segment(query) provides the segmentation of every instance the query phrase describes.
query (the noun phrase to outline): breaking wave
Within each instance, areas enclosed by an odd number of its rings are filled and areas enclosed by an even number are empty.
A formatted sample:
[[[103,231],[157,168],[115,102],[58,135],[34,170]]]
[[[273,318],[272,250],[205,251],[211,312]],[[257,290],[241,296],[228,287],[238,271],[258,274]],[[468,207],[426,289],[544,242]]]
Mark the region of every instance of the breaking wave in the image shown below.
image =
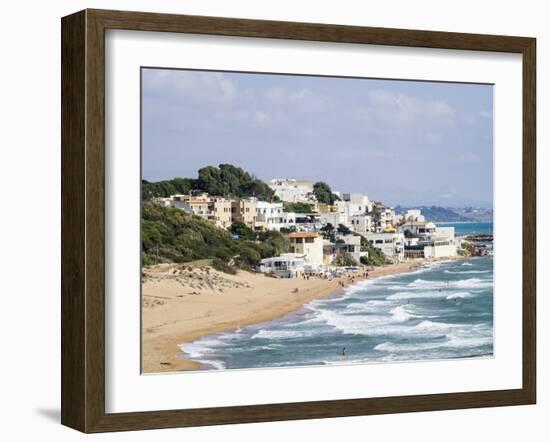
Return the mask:
[[[202,338],[190,344],[180,345],[186,356],[198,361],[210,369],[344,364],[368,362],[381,362],[468,357],[492,354],[493,331],[492,290],[492,256],[464,262],[456,261],[431,263],[411,272],[358,282],[335,295],[310,302],[298,311],[276,320]]]

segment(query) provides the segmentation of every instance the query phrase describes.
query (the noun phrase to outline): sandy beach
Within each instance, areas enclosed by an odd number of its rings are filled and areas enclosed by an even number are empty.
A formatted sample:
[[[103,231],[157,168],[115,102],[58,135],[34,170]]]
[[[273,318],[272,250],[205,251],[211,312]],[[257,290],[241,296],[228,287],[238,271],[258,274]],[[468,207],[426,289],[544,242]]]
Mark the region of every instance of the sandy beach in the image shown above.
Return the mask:
[[[342,289],[342,283],[347,286],[352,283],[351,274],[330,280],[313,277],[307,280],[302,278],[282,279],[268,277],[262,274],[240,271],[235,275],[226,274],[205,266],[200,267],[178,264],[163,264],[143,269],[142,286],[142,373],[151,373],[200,369],[199,364],[191,359],[184,358],[179,346],[207,335],[279,318],[314,300],[327,296]],[[379,267],[369,272],[369,279],[413,270],[423,264],[426,260],[412,260],[403,263]],[[353,275],[355,282],[362,280],[362,270]]]

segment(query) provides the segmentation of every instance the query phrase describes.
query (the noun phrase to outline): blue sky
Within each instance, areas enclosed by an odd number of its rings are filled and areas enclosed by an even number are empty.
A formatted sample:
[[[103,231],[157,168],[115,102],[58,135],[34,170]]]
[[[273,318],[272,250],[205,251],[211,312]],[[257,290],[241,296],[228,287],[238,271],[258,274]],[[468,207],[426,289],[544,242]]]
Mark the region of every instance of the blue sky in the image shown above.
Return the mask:
[[[448,206],[480,205],[491,206],[493,189],[493,86],[486,85],[243,73],[231,73],[179,70],[142,69],[142,177],[151,181],[181,177],[194,177],[202,166],[229,163],[239,166],[263,180],[285,177],[326,181],[335,190],[343,192],[361,192],[392,205],[413,205],[432,204]]]

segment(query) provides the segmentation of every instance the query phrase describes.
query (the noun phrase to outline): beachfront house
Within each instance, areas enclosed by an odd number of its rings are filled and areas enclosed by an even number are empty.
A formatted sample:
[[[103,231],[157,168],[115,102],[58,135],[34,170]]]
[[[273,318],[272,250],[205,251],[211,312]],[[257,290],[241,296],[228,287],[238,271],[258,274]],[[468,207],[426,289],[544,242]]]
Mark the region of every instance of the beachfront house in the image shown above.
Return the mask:
[[[457,249],[456,245],[452,242],[448,240],[441,240],[433,239],[435,240],[424,241],[424,258],[439,258],[452,257],[457,256]]]
[[[366,239],[370,241],[374,247],[379,249],[384,253],[387,258],[393,262],[401,262],[405,259],[404,248],[405,237],[404,237],[403,233],[391,233],[380,232],[376,233],[370,233],[366,234]]]
[[[455,228],[451,226],[439,227],[436,226],[434,232],[429,238],[429,243],[425,244],[424,253],[425,258],[431,258],[452,257],[457,256],[457,251],[460,246],[460,242],[455,237]]]
[[[361,252],[361,237],[351,234],[347,235],[337,235],[334,243],[326,239],[323,243],[323,252],[325,264],[331,264],[339,253],[349,253],[358,264],[362,256],[367,256],[369,252]]]
[[[455,231],[454,227],[438,227],[433,223],[420,223],[416,222],[418,225],[410,227],[410,221],[400,228],[405,231],[406,238],[405,243],[405,254],[407,258],[436,258],[453,257],[457,255],[457,251],[460,246],[460,241],[455,238]],[[414,236],[411,232],[415,232]]]
[[[259,268],[261,272],[271,274],[283,278],[288,278],[295,277],[304,272],[307,264],[305,254],[293,253],[286,253],[276,257],[261,259]]]
[[[289,251],[292,253],[296,253],[305,255],[307,263],[313,266],[319,266],[323,264],[323,239],[317,232],[296,232],[288,234],[288,238],[290,243]]]

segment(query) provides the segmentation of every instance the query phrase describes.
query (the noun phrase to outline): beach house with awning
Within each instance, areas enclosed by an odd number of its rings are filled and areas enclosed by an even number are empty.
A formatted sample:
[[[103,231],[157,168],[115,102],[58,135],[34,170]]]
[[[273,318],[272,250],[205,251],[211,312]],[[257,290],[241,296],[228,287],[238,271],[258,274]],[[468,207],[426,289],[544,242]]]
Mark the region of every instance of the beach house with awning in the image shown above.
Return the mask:
[[[270,273],[279,277],[288,278],[297,276],[305,270],[307,264],[306,255],[294,253],[286,253],[276,257],[266,258],[261,260],[259,270],[264,273]]]

